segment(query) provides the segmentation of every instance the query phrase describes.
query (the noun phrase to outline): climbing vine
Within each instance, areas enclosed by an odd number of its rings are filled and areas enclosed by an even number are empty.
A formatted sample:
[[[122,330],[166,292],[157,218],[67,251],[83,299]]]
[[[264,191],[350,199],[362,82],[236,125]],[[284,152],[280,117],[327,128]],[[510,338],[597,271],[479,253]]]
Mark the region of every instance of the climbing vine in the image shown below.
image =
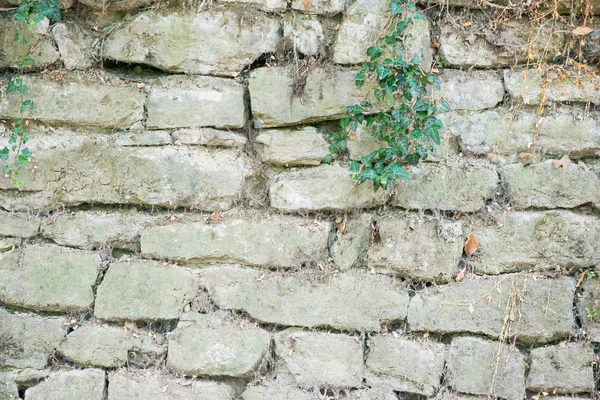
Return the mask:
[[[375,190],[393,188],[396,179],[406,179],[410,177],[409,168],[426,159],[430,153],[435,153],[435,146],[440,144],[439,132],[443,125],[436,115],[449,110],[448,104],[435,105],[427,99],[427,90],[429,85],[439,86],[440,82],[438,77],[425,72],[417,54],[408,59],[404,57],[407,51],[405,46],[406,40],[411,35],[406,31],[415,21],[425,17],[416,10],[415,4],[407,0],[392,0],[390,13],[395,25],[392,32],[379,38],[377,44],[367,49],[368,61],[362,64],[361,71],[354,77],[357,88],[373,84],[373,96],[376,100],[376,105],[366,101],[359,105],[353,105],[347,108],[347,115],[340,121],[340,129],[329,136],[330,146],[325,162],[329,164],[336,157],[343,157],[347,152],[347,142],[355,137],[358,126],[364,124],[374,139],[385,143],[385,147],[376,150],[359,159],[350,161],[351,176],[361,182],[372,181]]]

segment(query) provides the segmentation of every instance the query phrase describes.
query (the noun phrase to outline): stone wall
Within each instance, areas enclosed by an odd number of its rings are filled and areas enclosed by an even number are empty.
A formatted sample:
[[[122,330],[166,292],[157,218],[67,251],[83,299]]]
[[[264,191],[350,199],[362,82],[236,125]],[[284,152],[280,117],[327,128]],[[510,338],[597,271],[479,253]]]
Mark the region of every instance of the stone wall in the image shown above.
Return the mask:
[[[577,81],[551,78],[525,66],[528,61],[563,62],[557,57],[568,39],[563,30],[546,25],[531,40],[529,20],[512,20],[492,35],[480,35],[484,12],[471,1],[450,0],[449,18],[435,19],[437,7],[413,27],[407,51],[424,59],[424,68],[439,74],[443,84],[431,97],[448,100],[453,111],[443,115],[445,128],[438,154],[412,170],[413,177],[388,193],[352,181],[346,165],[322,163],[329,149],[325,138],[349,106],[370,95],[354,87],[354,72],[387,22],[385,0],[314,0],[306,10],[300,0],[213,0],[200,5],[156,3],[152,0],[62,1],[64,22],[26,27],[0,19],[0,69],[7,72],[0,95],[0,116],[7,125],[19,115],[20,95],[5,93],[5,82],[27,54],[36,61],[22,73],[35,109],[28,111],[33,159],[22,170],[23,190],[0,178],[0,399],[208,399],[212,400],[395,399],[572,399],[595,398],[600,325],[585,312],[599,306],[600,282],[579,274],[600,264],[600,78],[587,75]],[[350,157],[358,158],[379,146],[361,129],[349,144]],[[581,49],[591,65],[600,60],[600,37],[593,32]],[[473,234],[480,246],[472,256],[465,255],[464,242]],[[17,32],[28,44],[13,41]]]

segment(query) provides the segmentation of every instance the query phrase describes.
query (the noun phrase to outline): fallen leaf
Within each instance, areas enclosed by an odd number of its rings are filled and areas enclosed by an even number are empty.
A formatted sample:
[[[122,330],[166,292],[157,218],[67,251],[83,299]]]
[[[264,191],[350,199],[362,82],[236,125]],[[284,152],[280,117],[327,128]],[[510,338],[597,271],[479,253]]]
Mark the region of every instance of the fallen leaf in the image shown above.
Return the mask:
[[[222,221],[223,219],[222,212],[218,209],[212,213],[210,217],[208,217],[205,221],[206,224],[217,223]]]
[[[430,47],[433,48],[438,48],[440,47],[440,43],[435,40],[431,43]]]
[[[568,155],[564,155],[560,160],[553,160],[552,163],[552,168],[556,169],[562,167],[564,171],[571,163],[571,161]]]
[[[139,83],[135,86],[139,89],[141,89],[145,87],[145,84],[143,83]]]
[[[471,303],[468,308],[469,313],[472,314],[474,311],[474,307]]]
[[[311,0],[302,0],[302,4],[303,4],[305,10],[309,10],[308,9],[311,3]]]
[[[586,26],[579,26],[572,31],[572,33],[578,36],[584,36],[589,34],[595,30],[591,28]]]
[[[471,24],[471,21],[469,21],[462,24],[463,27],[467,27],[471,26],[472,22]]]
[[[586,275],[585,271],[581,273],[578,280],[576,284],[576,288],[578,288],[584,280],[585,278],[585,273]]]
[[[466,274],[466,267],[463,267],[458,273],[455,279],[456,282],[459,282],[463,280]]]
[[[465,253],[466,253],[468,257],[470,257],[475,253],[479,246],[478,240],[476,238],[473,234],[470,234],[468,239],[466,241],[464,247]]]

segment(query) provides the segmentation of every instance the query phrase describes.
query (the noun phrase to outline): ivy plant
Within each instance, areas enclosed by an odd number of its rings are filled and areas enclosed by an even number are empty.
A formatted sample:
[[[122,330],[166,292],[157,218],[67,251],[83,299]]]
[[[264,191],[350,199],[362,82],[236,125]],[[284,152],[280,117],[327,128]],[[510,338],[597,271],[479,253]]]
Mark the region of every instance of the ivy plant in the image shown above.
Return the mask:
[[[439,132],[443,123],[437,118],[438,114],[450,110],[446,101],[437,106],[427,99],[427,90],[429,85],[439,86],[440,82],[438,77],[424,72],[419,57],[415,55],[409,59],[405,58],[406,49],[405,43],[410,34],[406,31],[415,21],[425,17],[416,10],[415,4],[407,0],[391,0],[391,17],[395,24],[391,33],[379,38],[377,44],[367,49],[368,61],[362,64],[361,70],[355,77],[356,88],[362,88],[367,82],[376,81],[373,94],[377,101],[375,105],[367,101],[347,108],[347,114],[340,122],[340,129],[329,136],[329,152],[325,160],[329,165],[335,157],[347,154],[347,141],[351,140],[360,125],[364,124],[374,139],[383,142],[385,146],[370,153],[357,160],[350,160],[351,176],[361,182],[369,181],[373,183],[375,190],[393,188],[396,179],[410,179],[409,166],[413,166],[426,159],[430,153],[436,153],[435,145],[440,145]]]

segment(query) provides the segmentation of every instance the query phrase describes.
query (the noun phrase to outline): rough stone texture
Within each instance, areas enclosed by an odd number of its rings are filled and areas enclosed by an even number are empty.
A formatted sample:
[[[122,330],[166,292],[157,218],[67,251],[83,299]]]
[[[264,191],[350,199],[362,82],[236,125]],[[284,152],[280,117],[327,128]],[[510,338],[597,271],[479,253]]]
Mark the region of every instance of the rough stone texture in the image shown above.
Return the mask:
[[[550,71],[546,75],[537,69],[527,70],[508,70],[504,71],[504,81],[509,95],[514,99],[522,99],[523,103],[528,104],[539,104],[543,94],[547,101],[560,102],[564,101],[573,102],[590,102],[596,104],[600,104],[600,78],[593,76],[589,77],[575,72],[573,77],[559,77],[556,72]],[[543,91],[542,87],[545,80],[549,81]]]
[[[358,337],[336,334],[310,332],[294,329],[290,329],[277,334],[275,338],[275,344],[276,354],[283,359],[285,366],[300,387],[306,389],[323,386],[340,388],[360,386],[363,378],[363,361],[362,340]]]
[[[582,50],[584,57],[591,63],[600,61],[600,24],[596,23],[594,24],[590,24],[594,29],[594,31],[590,33],[584,43]],[[596,7],[599,13],[600,11],[600,4],[597,4]]]
[[[584,268],[600,263],[599,245],[600,241],[600,220],[592,216],[580,215],[566,211],[551,211],[547,212],[504,212],[494,216],[494,222],[487,224],[482,222],[473,224],[471,230],[478,240],[479,246],[475,255],[469,262],[477,273],[494,274],[523,271],[530,269],[552,270],[559,266],[567,268],[577,267]]]
[[[593,311],[600,307],[600,280],[596,279],[585,279],[582,285],[583,292],[578,302],[578,311],[582,321],[583,327],[587,334],[589,335],[591,342],[600,342],[600,321],[596,318],[590,318],[587,313]]]
[[[412,175],[411,179],[398,181],[392,200],[393,205],[408,209],[425,209],[454,210],[462,212],[474,212],[480,209],[485,205],[485,201],[493,196],[498,184],[498,176],[494,168],[488,163],[472,160],[452,159],[443,163],[429,164],[424,164],[409,170]]]
[[[485,29],[485,18],[482,13],[470,13],[468,17],[456,20],[454,24],[459,25],[467,21],[471,22],[470,26],[459,31],[450,23],[442,24],[440,38],[440,54],[442,59],[448,66],[483,67],[511,66],[519,62],[527,61],[530,53],[534,60],[540,60],[551,61],[557,54],[562,52],[564,45],[565,35],[549,24],[541,26],[539,32],[532,41],[530,35],[530,29],[531,23],[525,18],[520,19],[514,18],[500,25],[496,32],[490,32],[482,36],[478,36],[479,32]]]
[[[13,214],[5,212],[0,212],[0,235],[5,236],[9,236],[21,238],[30,238],[38,234],[40,227],[40,219],[33,217],[28,217],[27,215]]]
[[[120,83],[108,84],[113,81],[112,76],[70,74],[63,80],[58,81],[50,79],[42,75],[23,76],[23,84],[27,86],[27,98],[33,101],[34,105],[33,109],[26,111],[25,116],[42,122],[57,124],[68,124],[76,126],[97,126],[103,128],[125,128],[137,121],[141,121],[143,117],[145,94],[135,87]],[[21,94],[14,92],[0,98],[0,118],[20,118]],[[102,84],[102,80],[108,81]]]
[[[256,368],[260,365],[270,346],[270,336],[267,331],[257,328],[250,324],[242,326],[234,321],[228,322],[223,320],[220,315],[199,315],[194,324],[179,327],[169,334],[167,365],[169,369],[179,374],[189,375],[212,376],[251,377]]]
[[[574,343],[564,344],[531,350],[531,365],[527,380],[527,389],[536,392],[546,391],[552,393],[567,394],[591,392],[595,389],[593,368],[594,350],[588,346],[584,347],[580,344]]]
[[[230,79],[202,76],[191,77],[175,75],[161,78],[151,81],[151,89],[146,107],[148,114],[146,126],[150,129],[182,128],[195,127],[242,128],[245,123],[244,87],[239,83]]]
[[[344,11],[346,3],[346,0],[317,0],[310,3],[308,7],[305,7],[304,3],[300,0],[291,0],[291,8],[294,10],[309,14],[315,14],[319,15],[321,14],[329,16],[333,15],[338,14]],[[274,0],[265,0],[268,2]]]
[[[329,152],[329,145],[322,135],[313,127],[307,127],[300,130],[264,130],[256,137],[255,142],[259,144],[259,150],[261,155],[261,159],[273,165],[285,166],[318,165],[322,163]]]
[[[14,400],[19,398],[18,393],[18,388],[17,384],[8,377],[4,377],[2,373],[0,373],[0,400]]]
[[[439,224],[433,220],[420,219],[413,215],[414,218],[395,219],[387,218],[377,222],[380,241],[370,248],[368,254],[368,263],[370,268],[381,269],[417,280],[435,280],[443,282],[449,281],[456,272],[458,263],[463,251],[462,230],[461,226],[457,223],[458,233],[457,237],[450,238],[443,238],[438,234]]]
[[[149,6],[157,0],[78,0],[83,4],[94,9],[98,10],[123,11],[132,10],[144,7]]]
[[[565,168],[553,168],[551,159],[543,162],[527,166],[520,164],[509,165],[500,169],[500,174],[505,185],[512,207],[523,209],[530,207],[553,208],[573,208],[584,204],[593,202],[600,198],[600,176],[597,172],[582,165],[572,164]]]
[[[221,308],[231,310],[242,310],[258,320],[283,326],[328,327],[345,330],[379,331],[381,321],[389,321],[405,319],[409,297],[407,292],[400,289],[396,281],[389,277],[346,273],[330,279],[328,283],[313,283],[301,277],[291,276],[226,266],[203,269],[199,272],[200,282],[207,290],[215,304]]]
[[[172,135],[173,139],[176,144],[199,145],[207,146],[228,147],[242,147],[246,145],[247,139],[240,134],[232,132],[208,128],[201,128],[199,129],[182,129],[175,131]]]
[[[93,211],[91,212],[81,212],[69,214],[60,214],[43,220],[41,230],[43,236],[52,240],[60,245],[85,249],[96,249],[104,246],[134,250],[139,250],[139,239],[141,228],[145,224],[155,219],[136,213],[110,213]]]
[[[283,36],[287,47],[305,56],[315,56],[324,52],[325,38],[322,26],[318,19],[312,16],[297,16],[290,20],[285,20],[283,24]]]
[[[342,219],[336,230],[336,235],[330,247],[330,254],[336,266],[342,271],[355,267],[361,260],[365,254],[369,246],[372,230],[372,216],[367,214],[362,214],[357,217],[347,216]]]
[[[466,152],[476,154],[492,153],[509,156],[521,152],[560,154],[569,153],[571,157],[596,155],[600,153],[600,114],[596,112],[587,112],[579,107],[562,106],[547,111],[541,122],[533,109],[514,111],[504,108],[499,108],[478,113],[447,113],[440,116],[444,124],[445,130],[459,137],[461,149]],[[534,144],[535,126],[539,120],[539,130]]]
[[[355,71],[347,69],[314,67],[309,69],[300,87],[291,67],[272,67],[270,68],[261,68],[251,71],[249,81],[249,87],[254,123],[257,128],[282,126],[336,119],[340,118],[345,115],[347,105],[360,104],[371,91],[366,86],[359,90],[355,85]]]
[[[113,138],[115,146],[154,146],[167,145],[172,143],[171,135],[166,131],[148,131],[144,132],[134,132],[132,133],[126,132],[115,134]]]
[[[49,378],[43,382],[25,391],[25,400],[78,400],[82,399],[91,400],[101,400],[104,398],[105,378],[105,371],[94,369],[63,371],[51,374]]]
[[[128,331],[120,327],[84,325],[70,333],[58,348],[59,353],[72,362],[86,367],[93,366],[105,368],[117,368],[127,365],[146,365],[145,359],[156,359],[163,354],[163,348],[150,337]]]
[[[0,300],[8,305],[42,311],[69,312],[83,311],[88,309],[92,306],[94,298],[92,287],[95,283],[101,264],[101,259],[97,254],[85,251],[68,249],[55,246],[32,245],[4,254],[0,260]]]
[[[240,391],[238,383],[218,382],[203,380],[187,380],[177,379],[167,376],[161,376],[154,373],[116,371],[108,374],[109,386],[108,400],[161,400],[166,399],[189,400],[232,400],[237,399]]]
[[[50,355],[60,342],[66,332],[66,328],[63,324],[66,319],[57,317],[41,317],[17,313],[11,314],[0,307],[0,344],[0,366],[4,367],[26,369],[24,368],[42,369],[46,367]]]
[[[483,395],[493,395],[510,400],[522,400],[525,396],[525,360],[516,348],[512,348],[506,345],[471,337],[458,337],[453,340],[450,347],[447,367],[449,372],[450,380],[450,386],[456,391],[470,394]]]
[[[52,39],[48,34],[49,21],[46,17],[39,23],[34,25],[28,26],[17,21],[10,17],[7,19],[0,19],[0,62],[0,69],[14,68],[39,69],[46,67],[56,62],[60,57],[54,46]],[[32,60],[32,64],[24,64],[24,59],[27,57]]]
[[[129,262],[118,261],[110,265],[100,286],[97,291],[95,306],[95,316],[100,319],[111,320],[169,320],[178,318],[185,304],[193,298],[196,292],[196,280],[190,272],[180,267],[149,261],[143,262],[139,261]]]
[[[572,307],[575,282],[570,278],[566,277],[554,279],[535,279],[530,276],[504,275],[500,278],[486,279],[467,279],[457,284],[452,284],[436,289],[427,289],[418,293],[411,299],[408,315],[408,322],[411,329],[417,331],[427,331],[443,333],[453,333],[468,332],[498,338],[502,331],[505,317],[509,318],[509,336],[515,336],[518,341],[525,343],[542,343],[567,337],[571,334],[574,317]],[[519,300],[513,309],[507,309],[508,297],[516,295]]]
[[[434,88],[431,91],[433,100],[445,100],[449,103],[451,110],[478,110],[492,108],[502,102],[504,95],[504,86],[500,74],[494,71],[465,71],[446,69],[438,76],[441,81],[439,90]]]
[[[270,382],[266,385],[256,386],[249,386],[242,395],[242,400],[280,400],[284,399],[303,400],[314,400],[314,396],[309,392],[287,385],[280,385],[276,383]]]
[[[305,210],[348,210],[356,208],[366,208],[384,204],[389,194],[382,190],[374,192],[371,183],[360,184],[350,177],[349,168],[338,165],[324,165],[318,167],[293,170],[280,173],[269,182],[269,194],[271,206],[282,211],[293,212]]]
[[[280,22],[264,14],[254,13],[248,18],[244,18],[242,13],[226,10],[215,9],[193,14],[176,13],[166,14],[155,12],[142,13],[135,17],[132,21],[113,31],[106,41],[103,57],[122,62],[147,64],[171,72],[182,72],[192,74],[232,76],[237,74],[264,53],[274,53],[280,39]]]
[[[374,336],[368,342],[369,351],[366,362],[366,368],[374,377],[367,377],[367,383],[374,387],[380,385],[379,381],[391,386],[394,390],[431,396],[438,390],[445,362],[446,345],[437,343],[421,343],[391,336]]]
[[[300,267],[304,264],[322,261],[327,257],[327,243],[331,226],[329,222],[310,221],[289,217],[273,215],[262,219],[230,219],[225,217],[222,222],[208,224],[204,222],[190,223],[181,223],[150,227],[143,230],[141,240],[142,254],[147,257],[172,259],[189,263],[235,263],[268,267]]]
[[[86,30],[80,26],[70,23],[57,23],[52,29],[52,36],[58,47],[62,61],[67,69],[72,70],[84,70],[92,67],[95,62],[96,52],[94,48],[94,37]]]

